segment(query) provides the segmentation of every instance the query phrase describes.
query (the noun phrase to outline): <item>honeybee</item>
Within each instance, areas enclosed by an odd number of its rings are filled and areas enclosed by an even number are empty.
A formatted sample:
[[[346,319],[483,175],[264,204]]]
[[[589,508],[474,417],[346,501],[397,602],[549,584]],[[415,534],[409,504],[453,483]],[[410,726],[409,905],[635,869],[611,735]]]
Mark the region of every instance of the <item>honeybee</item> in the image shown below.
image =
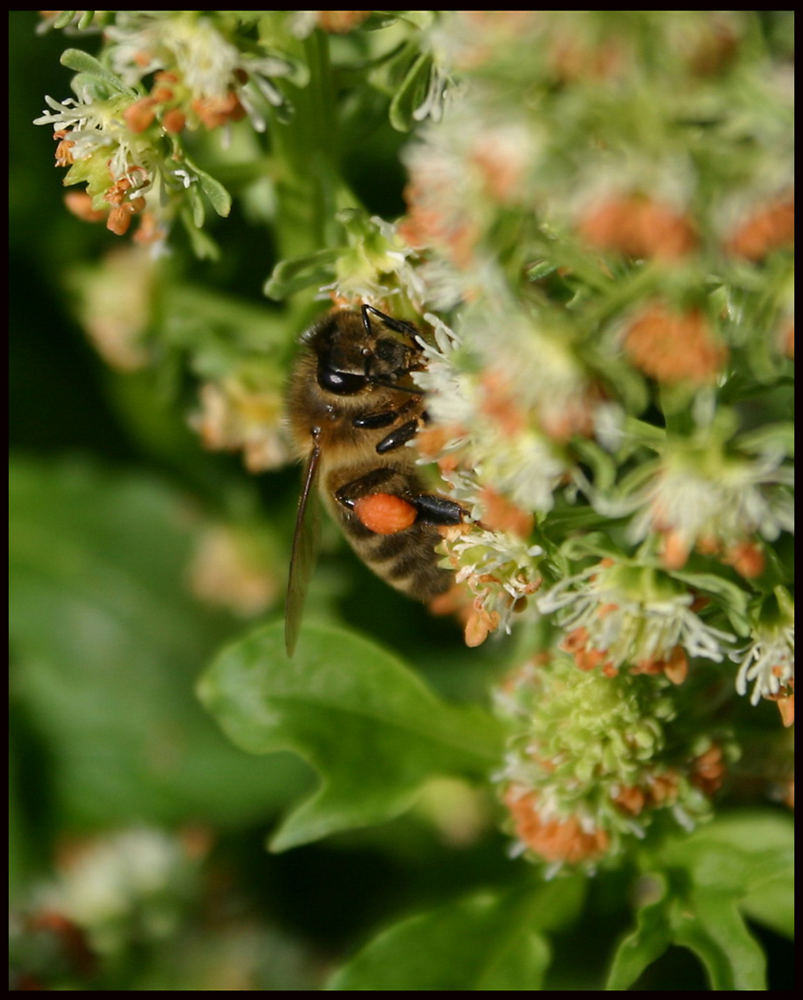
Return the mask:
[[[383,580],[413,598],[426,601],[448,590],[454,581],[453,573],[439,566],[435,546],[441,539],[438,526],[460,524],[466,513],[458,503],[426,490],[416,467],[414,449],[404,447],[427,419],[422,390],[415,386],[409,375],[425,368],[424,354],[414,325],[392,318],[368,304],[358,310],[336,309],[325,315],[301,337],[302,348],[290,378],[288,398],[289,425],[298,456],[306,462],[299,501],[290,567],[285,618],[285,639],[288,655],[293,655],[316,544],[314,488],[318,485],[324,504],[359,557]]]

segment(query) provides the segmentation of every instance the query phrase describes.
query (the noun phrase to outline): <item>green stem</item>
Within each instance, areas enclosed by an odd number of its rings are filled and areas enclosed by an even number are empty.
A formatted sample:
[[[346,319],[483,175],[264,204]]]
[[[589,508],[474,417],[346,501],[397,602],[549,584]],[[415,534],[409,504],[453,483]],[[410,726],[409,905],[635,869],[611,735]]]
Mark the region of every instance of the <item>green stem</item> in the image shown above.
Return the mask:
[[[331,239],[331,221],[334,215],[337,192],[342,183],[340,179],[337,128],[327,37],[323,32],[316,31],[299,43],[300,55],[308,65],[310,77],[307,87],[297,88],[288,84],[286,90],[295,110],[288,124],[275,121],[271,133],[276,170],[279,205],[276,221],[277,250],[280,259],[308,254],[330,245],[327,238]]]

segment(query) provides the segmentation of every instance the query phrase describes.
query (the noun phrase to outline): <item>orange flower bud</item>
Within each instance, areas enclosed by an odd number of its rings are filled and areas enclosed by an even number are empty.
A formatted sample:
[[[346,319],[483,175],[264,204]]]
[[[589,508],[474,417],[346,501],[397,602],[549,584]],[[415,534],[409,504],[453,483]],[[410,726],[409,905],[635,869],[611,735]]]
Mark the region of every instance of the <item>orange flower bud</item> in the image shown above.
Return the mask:
[[[65,194],[64,199],[65,205],[71,213],[84,221],[91,222],[103,221],[106,217],[106,212],[102,210],[97,210],[93,208],[92,197],[85,191],[70,191]]]
[[[150,97],[142,97],[130,105],[123,113],[123,117],[130,131],[137,133],[143,132],[153,121],[155,116],[154,105],[154,100]]]

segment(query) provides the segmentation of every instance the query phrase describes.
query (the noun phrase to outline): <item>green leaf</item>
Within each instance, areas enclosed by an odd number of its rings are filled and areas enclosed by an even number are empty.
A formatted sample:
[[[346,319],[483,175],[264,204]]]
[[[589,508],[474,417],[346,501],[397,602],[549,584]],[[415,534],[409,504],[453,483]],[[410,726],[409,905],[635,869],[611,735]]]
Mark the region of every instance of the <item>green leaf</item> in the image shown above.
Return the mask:
[[[790,872],[793,847],[793,823],[790,817],[767,810],[745,810],[718,818],[688,836],[668,839],[661,848],[660,856],[665,865],[688,871],[694,885],[710,885],[742,895],[749,893],[767,881],[776,879]]]
[[[790,863],[789,869],[785,874],[773,879],[767,879],[763,884],[753,887],[739,903],[740,910],[747,918],[772,930],[782,936],[793,939],[795,927],[794,884],[794,869]]]
[[[11,698],[16,719],[26,724],[42,758],[54,762],[43,777],[36,770],[32,752],[19,766],[20,780],[37,789],[40,814],[50,794],[62,826],[87,828],[141,821],[170,824],[209,818],[217,827],[267,821],[286,800],[288,790],[303,778],[303,770],[290,755],[257,761],[228,744],[197,703],[192,690],[200,668],[232,631],[234,622],[198,603],[188,591],[187,574],[201,520],[192,518],[186,495],[143,473],[111,473],[81,460],[13,461],[10,486],[11,651],[12,655]]]
[[[53,20],[53,27],[59,29],[65,27],[72,21],[73,17],[76,13],[76,11],[63,11]]]
[[[293,660],[285,654],[283,624],[278,622],[257,631],[225,649],[204,675],[198,689],[202,701],[236,745],[256,754],[291,748],[320,773],[321,787],[286,819],[270,844],[276,852],[339,831],[381,822],[400,814],[411,805],[421,785],[432,775],[454,773],[481,777],[502,758],[502,733],[498,721],[479,708],[450,706],[439,700],[412,671],[390,653],[346,630],[310,625],[303,628]]]
[[[227,217],[231,211],[232,200],[228,191],[218,180],[200,168],[185,156],[185,164],[197,179],[201,189],[218,215],[222,217]]]
[[[220,250],[217,243],[202,229],[195,225],[191,212],[185,206],[181,211],[179,216],[184,226],[190,240],[193,252],[199,259],[217,260],[220,256]]]
[[[749,918],[772,929],[781,935],[792,938],[794,933],[794,823],[790,816],[767,811],[744,811],[720,818],[694,835],[694,842],[709,844],[714,851],[738,850],[740,859],[735,867],[732,889],[738,894],[740,911]],[[695,868],[704,868],[712,863],[704,855],[696,854]]]
[[[497,893],[481,893],[426,913],[405,919],[380,934],[332,978],[326,986],[327,990],[425,990],[524,990],[541,988],[551,957],[550,945],[542,932],[543,923],[549,924],[552,904],[565,894],[578,904],[582,897],[582,884],[577,881],[567,886],[562,880],[534,891],[532,887]]]
[[[766,990],[766,962],[761,946],[750,933],[740,913],[733,893],[706,889],[692,894],[688,900],[676,903],[674,917],[673,938],[675,943],[687,947],[699,957],[708,974],[711,988],[715,990]]]
[[[792,887],[792,825],[788,818],[767,812],[743,812],[718,819],[690,835],[679,835],[666,839],[650,860],[656,871],[645,876],[657,889],[638,912],[636,929],[618,946],[608,980],[607,989],[629,989],[643,971],[671,945],[686,947],[697,955],[706,969],[712,989],[766,989],[765,959],[761,946],[750,933],[744,919],[746,915],[786,934],[791,934],[793,910]]]
[[[335,264],[342,251],[335,249],[324,249],[311,254],[281,261],[275,267],[263,290],[266,295],[275,300],[281,300],[296,292],[312,286],[320,286],[332,280]]]
[[[196,187],[192,185],[186,190],[186,199],[191,215],[193,226],[198,230],[202,230],[205,219],[205,210],[203,201]]]
[[[772,450],[780,450],[789,457],[794,457],[795,429],[794,424],[790,422],[779,422],[772,424],[768,424],[762,427],[739,436],[735,442],[735,446],[743,450],[754,454]]]
[[[673,570],[670,575],[674,578],[681,581],[698,590],[713,594],[722,600],[724,610],[732,627],[741,635],[749,634],[749,622],[747,616],[747,605],[750,595],[739,586],[724,578],[711,573],[702,573],[678,571]]]
[[[644,883],[649,882],[651,890],[650,899],[638,910],[635,930],[624,938],[616,949],[606,984],[607,990],[626,990],[634,983],[647,967],[664,953],[672,942],[672,933],[666,909],[667,889],[666,879],[659,873],[651,873],[641,877]]]
[[[112,91],[121,94],[134,95],[136,91],[124,85],[119,77],[105,67],[94,57],[80,50],[71,48],[64,51],[60,59],[61,64],[77,73],[82,73],[91,76],[107,85]]]
[[[572,448],[579,456],[581,461],[585,462],[592,470],[595,490],[602,492],[610,490],[616,477],[616,466],[611,456],[602,448],[593,441],[577,436],[572,442]]]
[[[420,54],[408,72],[404,80],[392,99],[389,110],[389,118],[391,126],[399,132],[409,132],[414,122],[414,112],[423,102],[425,98],[432,68],[432,57],[426,54]]]

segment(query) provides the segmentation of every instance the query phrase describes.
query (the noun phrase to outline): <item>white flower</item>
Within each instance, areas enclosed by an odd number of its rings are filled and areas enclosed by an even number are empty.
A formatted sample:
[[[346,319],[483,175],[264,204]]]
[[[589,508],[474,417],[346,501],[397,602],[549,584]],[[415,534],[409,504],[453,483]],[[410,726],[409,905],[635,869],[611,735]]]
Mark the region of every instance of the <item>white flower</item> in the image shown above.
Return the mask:
[[[285,77],[301,72],[300,65],[294,68],[289,61],[274,55],[258,55],[242,52],[218,31],[211,20],[194,12],[118,12],[116,24],[107,28],[106,37],[113,43],[109,48],[111,64],[117,74],[129,85],[135,85],[147,75],[163,69],[175,73],[196,100],[221,100],[234,91],[257,131],[264,131],[267,123],[259,109],[258,94],[275,108],[284,102],[284,97],[271,80],[276,77]]]
[[[470,458],[470,465],[480,484],[487,484],[525,511],[550,511],[554,503],[553,494],[569,468],[559,450],[550,439],[524,423],[526,411],[515,394],[491,388],[492,383],[466,371],[465,356],[467,352],[476,356],[479,352],[470,342],[479,339],[476,317],[469,329],[462,323],[459,336],[435,316],[426,313],[426,318],[435,331],[435,345],[422,342],[427,360],[427,370],[416,374],[416,381],[427,393],[427,410],[435,425],[461,429],[460,446],[465,445]],[[493,394],[492,403],[498,402],[503,410],[511,409],[511,419],[521,420],[522,426],[510,434],[494,420],[489,418],[486,410],[489,394]],[[515,372],[520,366],[511,358],[510,369]]]
[[[112,102],[78,100],[68,97],[62,103],[49,96],[45,96],[45,100],[50,110],[44,108],[41,115],[33,123],[39,125],[52,125],[55,131],[68,131],[71,144],[73,159],[78,160],[88,157],[99,148],[119,144],[125,140],[129,133],[119,114],[119,110]]]
[[[698,455],[678,451],[664,457],[656,473],[633,499],[643,508],[632,521],[629,531],[632,541],[640,541],[652,530],[673,531],[680,542],[689,550],[698,539],[707,537],[730,544],[758,534],[773,542],[782,531],[794,532],[794,513],[791,489],[794,483],[792,468],[782,465],[783,455],[773,452],[751,459],[726,459],[706,461]]]
[[[218,382],[205,382],[200,389],[200,410],[190,417],[190,426],[199,433],[206,447],[215,450],[242,450],[246,467],[254,473],[281,466],[288,460],[287,443],[281,422],[282,402],[281,393],[272,387],[254,388],[232,375]]]
[[[46,95],[48,107],[33,124],[52,125],[55,132],[67,132],[65,143],[69,144],[70,162],[77,163],[97,156],[104,174],[108,173],[109,185],[126,178],[129,183],[127,198],[144,196],[153,188],[153,180],[160,168],[154,151],[149,142],[131,133],[122,114],[131,101],[127,96],[101,101],[66,99],[61,103]],[[167,170],[164,175],[168,177],[174,172]]]
[[[458,584],[465,583],[475,598],[475,609],[494,622],[493,629],[500,628],[510,634],[511,621],[517,602],[535,592],[542,581],[535,560],[544,553],[540,546],[530,544],[509,532],[493,531],[474,525],[470,532],[449,534],[444,544]]]
[[[434,343],[418,337],[418,343],[422,347],[427,365],[426,370],[414,374],[415,383],[427,393],[427,413],[434,424],[450,428],[467,427],[476,412],[476,378],[459,370],[453,357],[460,346],[459,335],[435,315],[428,313],[423,317],[433,327]]]
[[[763,698],[772,698],[794,681],[794,624],[789,624],[784,626],[766,627],[758,630],[752,643],[748,646],[730,653],[730,659],[740,664],[735,684],[737,693],[741,695],[746,694],[749,682],[754,685],[749,699],[754,706]]]
[[[196,98],[216,98],[224,96],[231,86],[234,72],[240,64],[240,53],[214,27],[210,20],[193,12],[164,13],[140,12],[123,12],[126,16],[119,17],[116,24],[106,28],[106,36],[113,43],[109,50],[112,68],[129,85],[134,85],[146,75],[160,69],[175,68]]]
[[[691,608],[693,597],[689,592],[672,592],[665,588],[650,586],[650,571],[632,571],[627,567],[594,565],[560,582],[538,600],[538,607],[542,614],[557,613],[557,620],[565,630],[585,629],[588,635],[587,646],[606,654],[606,658],[614,665],[668,660],[676,647],[681,646],[690,657],[701,657],[719,662],[724,656],[723,643],[730,643],[735,636],[705,624]]]

